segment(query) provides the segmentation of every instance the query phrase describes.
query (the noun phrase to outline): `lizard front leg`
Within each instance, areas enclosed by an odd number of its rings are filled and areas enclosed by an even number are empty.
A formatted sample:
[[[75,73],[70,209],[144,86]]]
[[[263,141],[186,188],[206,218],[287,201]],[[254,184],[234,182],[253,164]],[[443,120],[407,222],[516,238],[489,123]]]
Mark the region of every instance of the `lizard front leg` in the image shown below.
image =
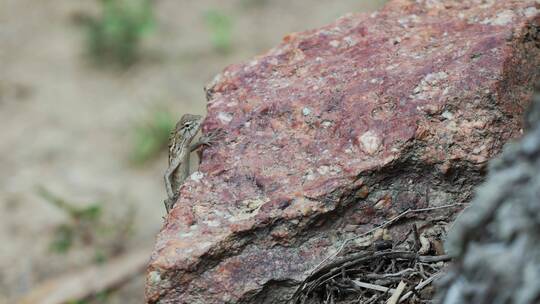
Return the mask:
[[[213,131],[209,133],[206,135],[201,135],[197,143],[191,145],[190,147],[190,151],[192,152],[198,149],[203,146],[210,146],[214,144],[222,137],[224,133],[223,130],[219,129],[220,130]]]

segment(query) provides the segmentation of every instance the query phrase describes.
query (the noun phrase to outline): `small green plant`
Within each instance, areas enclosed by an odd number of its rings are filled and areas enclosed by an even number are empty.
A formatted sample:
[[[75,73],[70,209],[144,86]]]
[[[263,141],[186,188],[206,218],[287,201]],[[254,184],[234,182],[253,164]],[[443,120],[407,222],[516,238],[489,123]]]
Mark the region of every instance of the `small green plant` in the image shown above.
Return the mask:
[[[154,20],[152,11],[151,0],[100,0],[102,12],[100,17],[94,18],[88,18],[85,23],[87,30],[87,44],[88,52],[95,61],[99,63],[116,63],[122,66],[129,66],[135,62],[139,54],[139,47],[141,38],[153,28]]]
[[[115,256],[123,252],[134,227],[135,211],[133,208],[129,208],[126,213],[119,218],[105,220],[101,203],[97,203],[89,204],[84,207],[79,207],[52,193],[45,188],[41,186],[37,188],[37,193],[46,201],[64,212],[68,215],[68,220],[64,223],[59,224],[56,228],[50,248],[53,252],[65,254],[76,244],[80,244],[84,246],[91,246],[94,251],[93,261],[96,263],[101,263],[111,256]]]
[[[48,202],[66,213],[70,220],[66,223],[59,225],[55,230],[54,238],[50,247],[52,251],[59,253],[66,253],[72,246],[77,238],[86,243],[90,243],[95,239],[94,230],[98,225],[102,212],[101,204],[97,203],[91,204],[85,207],[77,207],[52,193],[43,187],[37,187],[37,193]]]
[[[233,22],[232,18],[216,10],[209,10],[204,14],[204,18],[206,25],[209,30],[211,36],[210,37],[214,49],[220,53],[225,54],[231,52],[232,40],[232,34]]]
[[[169,135],[175,124],[175,120],[171,113],[162,109],[157,109],[152,111],[149,117],[134,127],[134,143],[132,151],[131,160],[136,164],[142,164],[158,155],[162,151],[166,149],[168,144]]]
[[[60,253],[65,253],[69,251],[73,244],[74,236],[74,231],[70,225],[62,224],[55,229],[54,238],[50,245],[50,249],[55,252]]]

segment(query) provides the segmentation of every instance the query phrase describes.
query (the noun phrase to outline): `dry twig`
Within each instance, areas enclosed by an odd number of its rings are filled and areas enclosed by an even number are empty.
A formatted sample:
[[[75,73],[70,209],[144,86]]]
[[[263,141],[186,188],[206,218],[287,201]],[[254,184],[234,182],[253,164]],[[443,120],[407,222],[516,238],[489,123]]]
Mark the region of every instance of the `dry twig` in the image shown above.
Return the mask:
[[[388,300],[386,304],[397,304],[397,302],[400,298],[400,297],[404,290],[406,286],[405,282],[402,281],[401,280],[396,289],[396,290]]]
[[[385,228],[395,223],[409,214],[457,207],[464,204],[454,204],[443,206],[411,210],[406,211],[384,223],[362,234],[344,240],[336,252],[322,261],[299,286],[291,299],[291,303],[300,304],[308,303],[312,300],[325,304],[336,303],[388,303],[395,304],[410,300],[412,295],[417,295],[411,300],[422,301],[419,291],[436,279],[443,266],[440,262],[446,262],[450,260],[450,256],[444,255],[433,256],[428,254],[428,245],[424,246],[426,255],[420,255],[418,251],[421,247],[418,241],[418,232],[415,232],[417,242],[409,247],[380,250],[376,247],[370,251],[352,251],[348,250],[341,256],[347,243],[355,239],[363,237],[379,229]],[[388,299],[389,293],[394,295]],[[424,242],[430,242],[427,238]],[[415,230],[415,225],[411,230]],[[401,245],[406,240],[402,240]]]
[[[361,234],[344,240],[338,250],[333,254],[324,259],[315,267],[312,273],[318,270],[325,262],[334,258],[340,254],[348,243],[354,240],[368,235],[380,229],[385,228],[389,226],[398,221],[407,215],[412,213],[416,213],[432,211],[436,210],[452,208],[467,205],[462,203],[457,203],[453,204],[445,205],[441,206],[417,209],[410,209],[403,212],[391,219],[376,227],[371,229],[366,232]]]

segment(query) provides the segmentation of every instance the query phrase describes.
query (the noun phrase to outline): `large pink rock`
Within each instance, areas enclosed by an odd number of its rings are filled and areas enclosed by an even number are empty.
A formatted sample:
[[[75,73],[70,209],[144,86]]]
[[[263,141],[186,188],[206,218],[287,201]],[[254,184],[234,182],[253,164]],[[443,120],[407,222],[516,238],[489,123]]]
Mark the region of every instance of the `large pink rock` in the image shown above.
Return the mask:
[[[279,46],[248,63],[228,66],[208,88],[208,116],[204,124],[204,131],[221,128],[228,132],[222,142],[205,150],[199,170],[182,187],[179,199],[159,235],[147,272],[146,296],[149,303],[285,303],[299,281],[340,245],[343,239],[365,231],[406,209],[469,201],[473,186],[482,180],[482,171],[487,160],[497,153],[508,139],[520,135],[522,111],[530,98],[531,84],[538,78],[539,50],[537,33],[539,18],[536,0],[502,1],[394,0],[378,13],[348,15],[325,27],[287,36]]]

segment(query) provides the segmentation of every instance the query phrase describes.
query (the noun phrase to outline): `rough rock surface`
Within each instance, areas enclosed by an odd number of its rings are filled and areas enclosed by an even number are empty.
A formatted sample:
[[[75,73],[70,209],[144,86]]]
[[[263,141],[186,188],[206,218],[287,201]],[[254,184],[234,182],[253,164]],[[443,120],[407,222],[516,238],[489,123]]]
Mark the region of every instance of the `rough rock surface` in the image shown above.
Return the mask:
[[[206,132],[220,127],[228,133],[220,144],[204,150],[199,170],[181,188],[179,201],[169,215],[159,236],[147,272],[146,296],[149,303],[285,303],[298,283],[317,265],[336,250],[344,239],[364,231],[407,209],[469,201],[472,187],[481,181],[486,161],[496,154],[509,138],[520,136],[522,112],[530,99],[531,84],[538,78],[538,10],[535,0],[503,1],[394,0],[378,13],[348,15],[325,27],[287,36],[279,46],[248,63],[228,66],[208,88],[208,115],[203,127]]]
[[[457,256],[456,266],[449,277],[450,282],[445,289],[443,303],[449,304],[460,303],[508,303],[527,304],[540,303],[540,218],[540,86],[528,117],[530,129],[521,141],[507,146],[501,156],[492,162],[487,181],[482,186],[472,204],[459,218],[449,236],[448,245],[449,252]]]

